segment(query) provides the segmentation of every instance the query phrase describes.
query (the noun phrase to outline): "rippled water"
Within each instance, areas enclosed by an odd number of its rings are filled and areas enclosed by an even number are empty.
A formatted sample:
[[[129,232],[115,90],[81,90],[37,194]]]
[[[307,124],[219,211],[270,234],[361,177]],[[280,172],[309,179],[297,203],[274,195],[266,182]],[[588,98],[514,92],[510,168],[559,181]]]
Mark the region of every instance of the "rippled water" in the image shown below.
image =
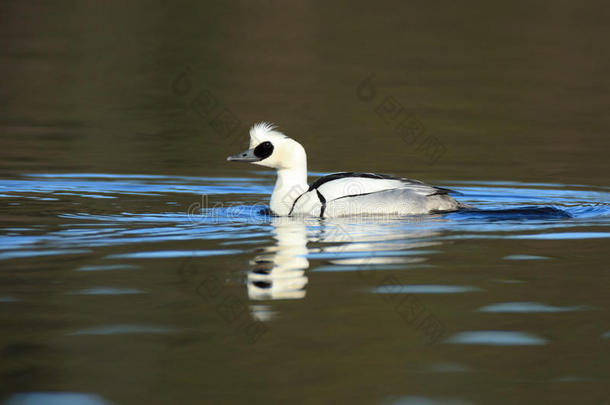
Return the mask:
[[[6,226],[1,230],[0,259],[3,263],[0,302],[11,361],[3,366],[5,378],[17,385],[22,375],[45,375],[57,367],[55,357],[61,354],[65,365],[60,374],[97,392],[93,379],[116,367],[127,367],[148,383],[156,379],[145,370],[162,363],[170,383],[177,358],[193,372],[211,367],[228,377],[234,368],[252,371],[271,361],[289,368],[291,351],[314,353],[332,347],[358,363],[386,361],[394,374],[399,368],[424,388],[431,381],[441,381],[455,393],[472,397],[472,387],[500,377],[551,384],[604,385],[607,366],[598,362],[595,347],[608,347],[607,268],[589,265],[604,248],[610,235],[610,189],[583,185],[443,181],[437,184],[454,189],[455,197],[475,208],[450,214],[382,218],[281,218],[267,216],[265,204],[273,185],[273,177],[221,178],[70,173],[66,174],[28,174],[0,181]],[[320,372],[320,360],[303,360],[306,373]],[[156,358],[139,357],[143,346],[155,349]],[[528,350],[526,357],[515,356],[515,350]],[[410,360],[404,364],[396,356],[407,356]],[[260,383],[255,372],[251,384]]]

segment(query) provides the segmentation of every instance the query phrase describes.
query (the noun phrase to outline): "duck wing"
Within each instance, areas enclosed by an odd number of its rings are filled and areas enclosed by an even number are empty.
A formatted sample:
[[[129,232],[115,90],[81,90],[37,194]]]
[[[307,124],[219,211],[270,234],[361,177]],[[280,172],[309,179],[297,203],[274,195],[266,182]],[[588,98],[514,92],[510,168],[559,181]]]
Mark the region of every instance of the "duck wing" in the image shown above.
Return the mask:
[[[398,189],[408,189],[417,195],[428,196],[446,194],[452,191],[444,188],[435,187],[417,180],[396,177],[383,174],[351,172],[342,172],[328,175],[320,178],[310,185],[308,192],[316,191],[320,193],[326,201],[330,201],[340,198],[351,197],[389,190]]]
[[[289,214],[306,214],[316,216],[334,216],[369,213],[418,213],[427,212],[431,209],[427,201],[441,199],[456,202],[448,194],[451,190],[432,186],[419,181],[382,174],[353,172],[340,172],[321,177],[311,184],[306,192],[302,194],[294,201]],[[434,208],[444,210],[444,203]],[[333,210],[326,211],[326,207],[333,207]],[[404,203],[411,200],[411,204]]]
[[[320,217],[337,217],[355,215],[413,215],[448,212],[455,211],[462,208],[461,204],[445,193],[425,195],[417,188],[408,187],[385,190],[364,194],[342,197],[326,202],[320,208]]]

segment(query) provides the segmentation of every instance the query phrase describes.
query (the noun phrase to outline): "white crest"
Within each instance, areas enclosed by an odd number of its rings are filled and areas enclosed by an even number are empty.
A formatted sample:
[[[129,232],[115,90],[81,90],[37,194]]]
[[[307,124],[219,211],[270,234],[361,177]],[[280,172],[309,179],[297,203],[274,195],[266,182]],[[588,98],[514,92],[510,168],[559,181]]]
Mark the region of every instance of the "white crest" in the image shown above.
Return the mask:
[[[261,143],[265,141],[269,141],[273,143],[274,140],[283,139],[288,137],[275,129],[278,127],[271,123],[264,122],[260,122],[253,125],[249,131],[250,135],[250,149]]]

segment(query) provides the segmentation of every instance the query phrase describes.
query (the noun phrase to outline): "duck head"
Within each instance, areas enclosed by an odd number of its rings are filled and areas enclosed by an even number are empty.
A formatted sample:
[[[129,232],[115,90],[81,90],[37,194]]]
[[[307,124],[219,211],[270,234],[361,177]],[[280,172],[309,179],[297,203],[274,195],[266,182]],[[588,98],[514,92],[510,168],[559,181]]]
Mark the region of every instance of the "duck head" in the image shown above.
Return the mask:
[[[276,127],[269,123],[261,122],[253,126],[249,131],[250,137],[250,145],[249,149],[243,152],[227,157],[227,161],[235,161],[246,162],[277,169],[278,170],[306,168],[306,154],[304,148],[297,142],[276,130]]]

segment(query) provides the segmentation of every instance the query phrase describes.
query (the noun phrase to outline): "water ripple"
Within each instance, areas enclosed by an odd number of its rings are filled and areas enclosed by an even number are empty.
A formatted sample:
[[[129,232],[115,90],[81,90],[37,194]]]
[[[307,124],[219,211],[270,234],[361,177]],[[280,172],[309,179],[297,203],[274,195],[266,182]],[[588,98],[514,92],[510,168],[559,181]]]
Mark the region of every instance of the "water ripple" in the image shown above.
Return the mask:
[[[547,340],[530,333],[513,331],[469,331],[457,333],[447,340],[447,343],[451,343],[456,344],[504,346],[519,346],[544,345],[548,342]]]
[[[437,285],[389,285],[385,286],[380,286],[371,290],[372,293],[381,294],[449,294],[482,291],[480,288],[472,286]]]
[[[183,251],[176,251],[168,250],[166,251],[134,252],[132,253],[114,254],[107,256],[107,258],[114,259],[121,259],[125,258],[138,259],[171,258],[192,257],[202,257],[237,254],[242,252],[239,250],[211,250],[199,251],[195,250]]]
[[[504,303],[498,303],[485,306],[478,309],[479,312],[504,313],[542,313],[565,312],[578,311],[590,309],[589,307],[583,306],[555,306],[534,302],[508,302]]]
[[[113,404],[97,394],[89,393],[65,392],[27,392],[14,394],[3,403],[3,405],[87,405],[109,405]]]
[[[166,334],[175,332],[176,330],[172,328],[160,326],[150,325],[116,324],[118,325],[107,325],[94,327],[83,329],[70,333],[70,335],[114,335],[137,334]]]

